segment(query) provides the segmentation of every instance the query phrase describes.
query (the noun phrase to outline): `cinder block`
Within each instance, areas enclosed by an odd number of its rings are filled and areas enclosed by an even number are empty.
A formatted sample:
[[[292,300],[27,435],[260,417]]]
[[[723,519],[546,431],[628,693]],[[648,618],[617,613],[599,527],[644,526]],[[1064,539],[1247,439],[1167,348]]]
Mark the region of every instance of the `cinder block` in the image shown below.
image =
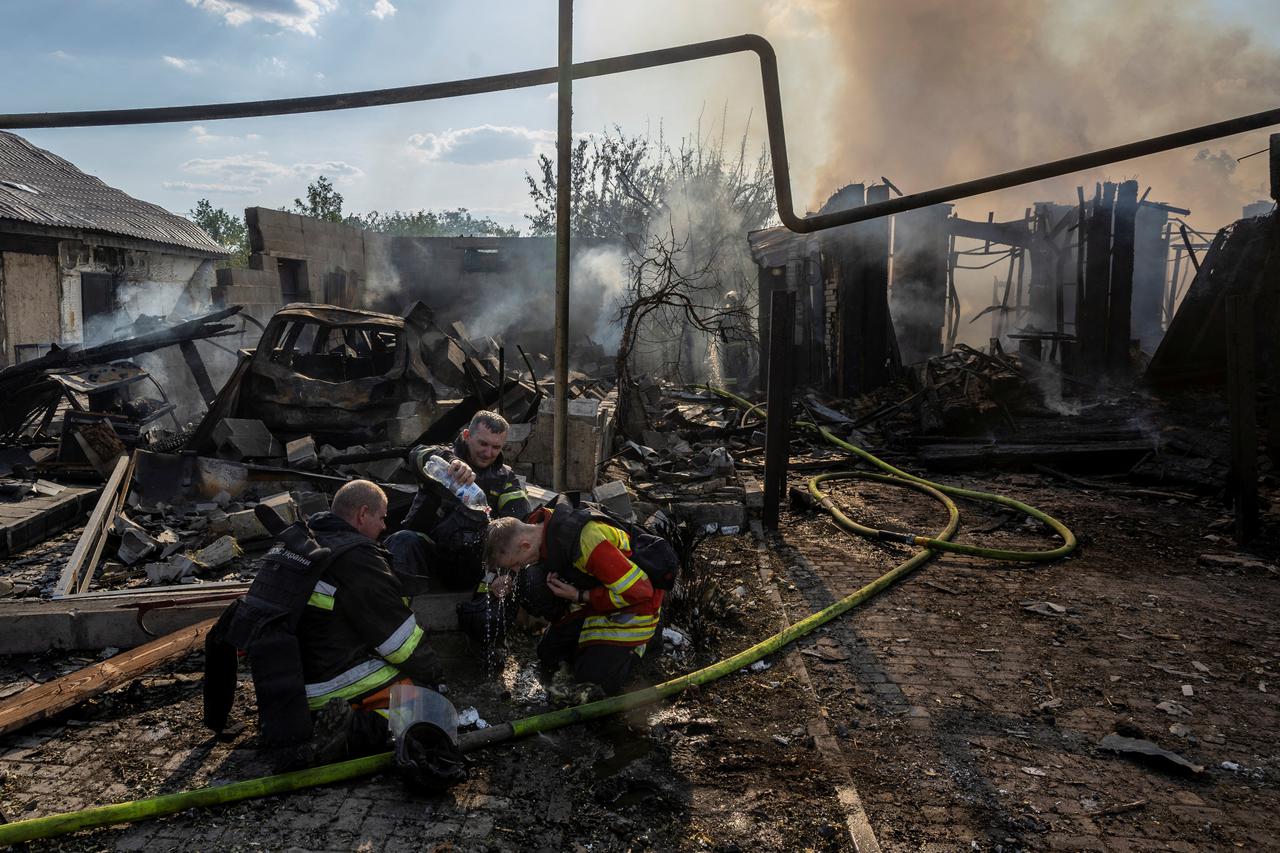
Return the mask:
[[[745,504],[748,509],[763,509],[763,484],[758,480],[753,477],[743,475],[741,480],[745,495]]]
[[[245,458],[283,456],[283,448],[261,420],[224,418],[214,428],[212,436],[222,456],[238,461]]]
[[[319,461],[314,440],[310,435],[286,443],[286,454],[289,467],[304,470],[313,470],[319,467]]]
[[[621,481],[610,481],[597,486],[593,493],[596,501],[610,511],[623,518],[632,518],[633,510],[631,498],[625,483]]]
[[[329,506],[329,500],[327,495],[321,492],[309,491],[295,491],[291,493],[300,518],[306,519],[316,513],[328,510]]]
[[[673,510],[679,518],[686,520],[695,527],[708,528],[713,526],[717,529],[734,528],[740,531],[745,523],[745,508],[742,503],[732,502],[686,502],[673,505]]]

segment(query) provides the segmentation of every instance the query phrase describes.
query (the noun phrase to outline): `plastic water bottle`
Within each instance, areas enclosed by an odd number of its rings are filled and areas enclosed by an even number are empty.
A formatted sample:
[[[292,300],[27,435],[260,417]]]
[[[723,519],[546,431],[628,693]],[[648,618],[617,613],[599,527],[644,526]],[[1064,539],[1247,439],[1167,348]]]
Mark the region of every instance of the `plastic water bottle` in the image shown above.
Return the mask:
[[[456,495],[467,507],[489,514],[491,510],[483,490],[475,482],[465,485],[461,485],[449,474],[449,463],[437,455],[431,455],[424,466],[425,474],[443,485]]]

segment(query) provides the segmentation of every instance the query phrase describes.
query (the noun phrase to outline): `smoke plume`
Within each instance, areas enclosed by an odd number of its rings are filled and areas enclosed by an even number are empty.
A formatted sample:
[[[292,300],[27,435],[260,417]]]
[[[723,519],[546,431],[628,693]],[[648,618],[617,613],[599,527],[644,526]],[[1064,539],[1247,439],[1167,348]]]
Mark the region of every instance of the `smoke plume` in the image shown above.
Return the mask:
[[[946,0],[904,0],[894,3],[811,0],[806,4],[838,46],[838,78],[834,89],[830,143],[810,207],[816,210],[833,191],[852,181],[873,182],[882,174],[909,193],[1272,108],[1280,91],[1280,49],[1258,42],[1248,30],[1223,24],[1205,2],[1052,3],[1047,0],[991,0],[961,4]],[[1095,181],[1136,178],[1153,199],[1192,209],[1191,223],[1208,232],[1240,218],[1243,205],[1268,196],[1265,155],[1236,164],[1236,157],[1267,147],[1267,131],[1259,131],[958,202],[956,212],[967,219],[1018,219],[1036,200],[1074,204],[1079,184],[1091,198]],[[957,276],[963,311],[961,339],[985,340],[989,324],[967,322],[990,298],[990,272]],[[1273,8],[1261,7],[1255,15],[1277,16]]]
[[[887,175],[907,193],[1274,107],[1280,86],[1280,50],[1256,42],[1249,31],[1218,23],[1207,4],[1149,2],[1062,4],[1039,0],[989,0],[979,3],[920,0],[893,3],[813,1],[841,55],[834,137],[818,187],[823,197],[851,180]],[[1266,132],[1257,132],[1167,153],[959,203],[973,218],[989,209],[1013,218],[1034,200],[1074,201],[1076,185],[1132,177],[1153,188],[1151,197],[1191,208],[1198,225],[1217,228],[1240,216],[1241,206],[1266,195],[1266,164],[1261,156],[1234,167],[1234,158],[1266,146]]]

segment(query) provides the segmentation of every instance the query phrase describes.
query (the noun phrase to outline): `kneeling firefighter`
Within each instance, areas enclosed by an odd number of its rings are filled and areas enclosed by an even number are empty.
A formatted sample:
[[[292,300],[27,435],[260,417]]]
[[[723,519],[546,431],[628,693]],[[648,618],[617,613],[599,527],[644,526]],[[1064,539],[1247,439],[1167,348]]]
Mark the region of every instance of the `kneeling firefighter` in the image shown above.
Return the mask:
[[[525,568],[518,577],[518,595],[521,605],[532,614],[552,620],[538,645],[538,656],[547,666],[570,663],[572,679],[609,695],[621,692],[658,628],[664,594],[674,586],[680,563],[671,543],[642,527],[608,514],[600,507],[576,501],[572,496],[559,495],[551,505],[532,512],[527,522],[504,518],[491,523],[486,546],[486,564],[499,569]]]
[[[343,486],[334,496],[332,509],[286,527],[272,509],[260,507],[259,518],[278,538],[246,596],[228,608],[206,640],[205,720],[215,732],[224,729],[235,691],[236,649],[246,650],[257,696],[262,738],[267,745],[299,748],[298,758],[329,762],[381,750],[388,746],[387,710],[390,688],[397,683],[436,687],[442,679],[442,669],[390,568],[385,550],[375,542],[385,527],[386,496],[375,483],[358,479]]]

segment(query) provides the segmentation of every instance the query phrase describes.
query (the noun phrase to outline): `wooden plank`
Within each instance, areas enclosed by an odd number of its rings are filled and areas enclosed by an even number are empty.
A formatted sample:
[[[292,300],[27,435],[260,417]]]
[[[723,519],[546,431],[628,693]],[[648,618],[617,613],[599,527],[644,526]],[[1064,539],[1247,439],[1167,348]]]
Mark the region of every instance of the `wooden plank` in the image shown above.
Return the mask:
[[[55,588],[55,598],[77,590],[81,572],[90,559],[100,552],[104,529],[109,520],[107,515],[116,508],[118,495],[122,488],[131,462],[131,456],[122,456],[118,460],[74,550],[63,571]]]
[[[1031,467],[1037,464],[1067,466],[1069,471],[1093,468],[1112,470],[1127,468],[1151,450],[1151,442],[1145,439],[1108,441],[1024,443],[978,444],[941,444],[923,445],[917,449],[917,459],[928,468],[951,470],[969,470],[985,467]]]
[[[0,655],[44,653],[53,650],[80,650],[96,652],[108,647],[131,648],[151,641],[155,635],[170,633],[207,619],[217,617],[233,598],[229,596],[207,601],[184,600],[240,591],[230,587],[200,584],[145,590],[124,590],[51,600],[20,599],[0,601]],[[451,631],[457,628],[456,605],[470,600],[471,593],[440,593],[415,596],[411,605],[421,624],[431,631]],[[145,612],[145,624],[153,635],[149,635],[137,624],[138,605],[171,604]]]
[[[51,498],[41,498],[39,505],[30,500],[9,506],[0,507],[0,555],[11,553],[41,541],[80,520],[100,494],[100,489],[68,487],[61,494]]]
[[[128,463],[121,483],[117,490],[114,500],[103,522],[103,526],[89,560],[83,569],[81,581],[76,591],[80,593],[88,592],[107,540],[108,527],[113,523],[115,517],[124,509],[125,503],[136,466],[137,455],[135,451],[128,456]]]
[[[163,664],[181,659],[202,646],[204,639],[217,620],[210,618],[98,663],[40,685],[32,687],[0,704],[0,735],[5,735],[53,716],[91,698],[123,684]]]

